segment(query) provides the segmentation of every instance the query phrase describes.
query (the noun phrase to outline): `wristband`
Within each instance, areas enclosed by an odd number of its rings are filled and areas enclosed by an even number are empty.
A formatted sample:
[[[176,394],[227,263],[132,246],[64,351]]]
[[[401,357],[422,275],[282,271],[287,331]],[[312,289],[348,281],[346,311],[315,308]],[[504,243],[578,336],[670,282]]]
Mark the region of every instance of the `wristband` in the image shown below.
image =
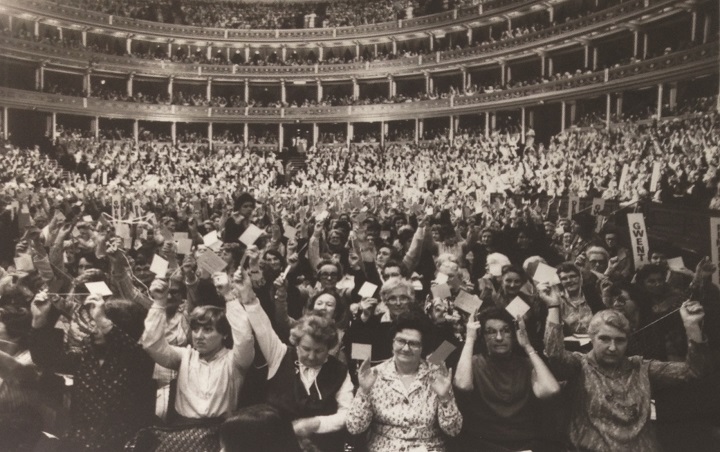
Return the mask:
[[[548,306],[548,310],[553,308],[557,308],[560,309],[560,305],[551,305],[553,306]]]
[[[528,352],[526,350],[526,354],[528,355],[529,358],[529,356],[535,354],[533,355],[537,355],[538,354],[536,350],[532,349],[534,350],[532,350]]]

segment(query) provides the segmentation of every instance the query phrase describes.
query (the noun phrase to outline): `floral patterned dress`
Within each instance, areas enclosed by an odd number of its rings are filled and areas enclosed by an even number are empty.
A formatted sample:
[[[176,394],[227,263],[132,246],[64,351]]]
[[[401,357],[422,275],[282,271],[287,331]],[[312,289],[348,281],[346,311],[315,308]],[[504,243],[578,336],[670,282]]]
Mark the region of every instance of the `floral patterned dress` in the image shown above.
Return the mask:
[[[440,452],[446,451],[441,433],[451,436],[459,435],[462,425],[462,418],[453,395],[449,402],[441,403],[431,386],[434,373],[439,369],[436,365],[421,361],[416,379],[407,389],[396,372],[394,360],[390,359],[376,367],[379,375],[368,396],[358,390],[346,420],[347,429],[353,434],[358,434],[370,429],[368,448],[369,452],[411,452],[415,451]]]

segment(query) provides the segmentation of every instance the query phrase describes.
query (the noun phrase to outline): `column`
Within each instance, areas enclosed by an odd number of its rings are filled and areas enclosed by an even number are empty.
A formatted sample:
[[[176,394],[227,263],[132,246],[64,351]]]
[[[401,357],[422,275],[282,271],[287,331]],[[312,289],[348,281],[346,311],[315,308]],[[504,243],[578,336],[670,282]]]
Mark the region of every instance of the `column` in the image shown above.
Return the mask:
[[[571,101],[570,104],[570,126],[575,125],[576,119],[577,109],[577,105],[576,101]]]
[[[173,39],[168,39],[167,46],[167,54],[168,58],[172,58],[172,52],[173,46],[172,48]]]
[[[126,52],[128,55],[132,55],[132,35],[128,35],[126,39]]]
[[[598,64],[598,47],[593,47],[592,54],[593,52],[592,59],[592,70],[595,71],[597,70]]]
[[[87,47],[87,30],[83,29],[81,32],[81,38],[83,47]]]
[[[422,140],[424,139],[424,119],[422,118],[418,118],[418,131],[419,139]]]
[[[391,98],[395,96],[395,83],[394,78],[392,75],[388,75],[388,97]]]
[[[281,47],[281,58],[283,62],[285,62],[287,58],[287,48],[285,44],[284,43]]]
[[[432,89],[432,80],[429,72],[424,72],[425,84],[425,93],[427,94],[431,93]]]
[[[463,66],[463,67],[460,68],[461,74],[462,85],[461,90],[458,91],[465,93],[468,84],[467,79],[467,68]]]
[[[319,45],[318,48],[318,61],[323,61],[324,57],[324,47],[323,45]]]
[[[415,118],[414,139],[414,143],[416,143],[417,144],[419,140],[419,121],[421,121],[417,118]]]
[[[702,39],[703,44],[707,43],[709,38],[711,21],[711,18],[709,14],[706,14],[704,18],[703,33],[703,41]],[[718,100],[720,101],[720,97]]]
[[[213,147],[213,124],[214,123],[210,122],[208,124],[208,142],[210,146],[211,150]]]
[[[454,141],[454,137],[455,129],[454,124],[455,126],[454,116],[451,115],[449,118],[449,127],[448,138],[451,143]]]
[[[58,35],[60,41],[64,40],[63,39],[63,31],[62,27],[57,27]]]
[[[694,42],[695,41],[696,41],[697,30],[698,14],[696,10],[691,12],[691,23],[690,40]]]
[[[490,134],[490,117],[491,113],[490,112],[486,112],[485,115],[485,137],[488,138],[489,138]]]
[[[552,56],[547,58],[548,76],[549,76],[553,75],[554,71],[554,64]]]
[[[137,144],[139,141],[139,120],[135,119],[133,122],[133,138],[135,143]]]
[[[546,74],[546,56],[545,52],[540,51],[542,52],[537,52],[540,57],[541,71],[541,75],[543,78]]]
[[[174,146],[177,142],[177,122],[174,122],[174,120],[171,124],[171,140]]]
[[[281,123],[279,124],[278,125],[278,152],[282,152],[284,140],[284,128],[282,123]]]
[[[497,129],[497,113],[495,112],[494,111],[491,115],[491,120],[490,124],[491,128],[493,131]]]
[[[85,92],[85,96],[88,97],[92,94],[91,75],[91,71],[89,68],[84,75],[83,86]]]
[[[590,46],[588,42],[584,42],[586,43],[583,43],[584,51],[584,68],[588,68],[590,65]]]
[[[9,108],[7,107],[3,107],[2,122],[2,136],[4,140],[7,140],[9,136],[8,127],[8,120]]]
[[[41,91],[45,90],[44,89],[44,77],[45,63],[43,62],[39,64],[39,65],[36,69],[36,77],[35,84],[36,90]]]
[[[318,77],[318,79],[316,79],[317,91],[317,102],[321,102],[323,98],[323,86],[321,81]]]
[[[243,136],[244,146],[247,147],[249,142],[249,125],[248,123],[244,123],[243,126]]]
[[[472,45],[473,41],[473,31],[471,27],[469,25],[467,28],[467,37],[468,45]]]
[[[561,132],[565,130],[566,122],[566,105],[567,105],[565,101],[561,101]]]
[[[501,61],[500,65],[501,79],[501,86],[503,86],[504,87],[506,83],[506,63],[505,61]]]
[[[385,121],[381,121],[380,126],[380,144],[383,149],[385,146],[385,136],[387,135],[388,129],[388,125]]]
[[[34,36],[35,38],[39,38],[40,34],[39,25],[40,21],[37,18],[34,22]]]
[[[51,113],[51,136],[54,143],[57,138],[57,114],[58,113],[55,112]]]
[[[677,94],[678,86],[677,82],[675,82],[670,84],[669,89],[669,108],[673,111],[674,111],[676,106],[677,106]]]
[[[606,115],[605,120],[606,124],[606,128],[610,129],[611,119],[611,111],[612,97],[610,93],[609,93],[607,94],[606,95]]]
[[[530,110],[528,114],[528,127],[534,129],[535,127],[535,120],[534,122],[535,115],[533,110]]]
[[[349,122],[348,121],[347,126],[346,140],[348,147],[354,137],[354,127],[353,123]]]
[[[91,132],[92,132],[95,139],[98,140],[99,138],[99,118],[100,117],[96,116],[92,118],[91,119],[90,124]]]
[[[206,90],[206,98],[208,102],[210,102],[212,98],[212,77],[208,77],[207,81]]]
[[[360,45],[359,41],[355,41],[355,58],[359,58],[360,56]]]
[[[206,45],[206,56],[207,60],[211,61],[213,57],[212,50],[212,43],[210,42],[209,41]]]
[[[286,84],[285,79],[281,79],[281,101],[282,103],[286,103]]]
[[[434,36],[432,33],[428,33],[429,43],[429,49],[430,51],[434,51]]]
[[[643,59],[646,59],[648,54],[648,33],[643,33]]]
[[[133,85],[135,73],[130,73],[128,76],[126,83],[126,92],[128,97],[133,97]]]
[[[526,108],[522,106],[521,111],[521,142],[524,143],[526,142]]]
[[[317,123],[313,123],[312,145],[314,146],[317,145],[318,140],[319,136],[319,127]]]
[[[663,99],[663,84],[659,82],[657,92],[657,119],[661,119],[662,115]]]
[[[506,18],[507,22],[507,30],[510,31],[512,30],[512,21],[510,17],[511,16],[503,16]]]
[[[373,54],[374,58],[377,58],[378,56],[378,45],[376,42],[373,46]]]
[[[397,40],[393,37],[392,39],[391,37],[392,47],[392,51],[394,55],[397,55]]]
[[[250,49],[249,45],[246,44],[244,50],[244,61],[247,63],[250,59]]]
[[[554,10],[553,6],[549,5],[547,8],[547,11],[549,15],[549,22],[552,23],[554,22]]]
[[[637,58],[639,53],[639,30],[635,29],[634,31],[633,29],[633,56]]]
[[[247,104],[249,102],[250,98],[249,93],[250,95],[250,92],[249,79],[245,79],[244,82],[244,100]]]
[[[616,116],[618,119],[622,118],[623,106],[623,94],[621,91],[620,93],[616,93]]]
[[[168,79],[168,84],[167,88],[168,94],[172,100],[173,94],[173,88],[174,80],[174,76],[170,76]]]
[[[354,77],[352,78],[353,86],[353,99],[355,100],[359,99],[360,91],[358,82],[356,78]]]

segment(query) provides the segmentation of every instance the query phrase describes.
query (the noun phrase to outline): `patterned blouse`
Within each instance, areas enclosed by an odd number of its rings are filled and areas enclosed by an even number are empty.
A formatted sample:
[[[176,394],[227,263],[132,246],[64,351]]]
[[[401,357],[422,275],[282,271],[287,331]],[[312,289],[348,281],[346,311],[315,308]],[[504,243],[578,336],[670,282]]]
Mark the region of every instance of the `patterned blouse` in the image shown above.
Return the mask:
[[[592,355],[565,351],[561,325],[549,323],[546,332],[546,353],[550,360],[551,368],[558,377],[569,380],[572,401],[569,439],[575,449],[589,452],[600,451],[652,452],[660,450],[650,420],[651,385],[655,388],[694,379],[704,373],[707,344],[689,343],[687,362],[665,362],[653,360],[645,360],[638,356],[627,357],[616,370],[608,370],[599,366]]]
[[[439,369],[437,365],[421,362],[416,379],[409,388],[405,387],[396,370],[393,358],[375,367],[379,375],[368,396],[358,391],[347,417],[346,424],[350,433],[359,434],[371,428],[368,446],[369,452],[396,452],[420,450],[431,452],[441,452],[446,451],[442,436],[443,432],[450,436],[458,436],[462,426],[462,418],[453,395],[449,402],[441,403],[431,387],[434,373]]]

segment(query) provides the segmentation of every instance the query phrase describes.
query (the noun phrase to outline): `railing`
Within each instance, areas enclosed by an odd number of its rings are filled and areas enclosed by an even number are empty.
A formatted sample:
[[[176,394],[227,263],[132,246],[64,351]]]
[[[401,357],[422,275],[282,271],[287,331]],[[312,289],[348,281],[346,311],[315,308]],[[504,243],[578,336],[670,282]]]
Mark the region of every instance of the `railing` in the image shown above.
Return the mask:
[[[109,101],[100,99],[73,97],[0,87],[0,104],[20,108],[35,108],[40,110],[108,117],[149,119],[153,120],[209,122],[257,122],[314,121],[318,122],[363,121],[375,122],[381,120],[444,116],[450,114],[485,111],[571,98],[578,98],[625,89],[633,89],[664,81],[669,82],[706,74],[717,73],[718,43],[712,42],[694,48],[607,70],[584,74],[557,81],[468,96],[458,96],[442,99],[404,103],[349,106],[323,106],[303,108],[223,108],[167,105]]]
[[[179,25],[134,19],[110,15],[41,0],[2,0],[5,5],[27,12],[57,19],[62,19],[97,27],[119,29],[129,33],[152,34],[183,39],[193,38],[208,39],[219,41],[264,41],[287,42],[294,40],[305,42],[316,40],[359,38],[382,35],[393,35],[401,31],[411,31],[434,28],[488,16],[506,13],[535,4],[541,4],[543,0],[490,0],[483,3],[481,14],[480,7],[466,7],[456,11],[449,11],[405,20],[358,26],[326,28],[262,30],[238,29],[228,29]]]
[[[248,77],[271,77],[304,78],[327,75],[352,77],[363,71],[394,72],[419,67],[423,70],[473,60],[482,57],[488,60],[509,55],[520,50],[531,49],[559,40],[588,35],[593,32],[640,16],[663,10],[681,0],[666,0],[645,8],[643,0],[631,0],[602,11],[550,28],[516,38],[476,47],[465,49],[440,52],[439,64],[435,54],[368,63],[286,66],[247,66],[187,64],[133,58],[96,53],[81,49],[73,49],[8,37],[0,37],[0,48],[4,50],[5,55],[26,58],[28,54],[51,63],[66,66],[72,65],[67,59],[74,60],[75,67],[86,67],[89,59],[93,62],[93,70],[130,73],[131,72],[194,78],[199,76]]]

